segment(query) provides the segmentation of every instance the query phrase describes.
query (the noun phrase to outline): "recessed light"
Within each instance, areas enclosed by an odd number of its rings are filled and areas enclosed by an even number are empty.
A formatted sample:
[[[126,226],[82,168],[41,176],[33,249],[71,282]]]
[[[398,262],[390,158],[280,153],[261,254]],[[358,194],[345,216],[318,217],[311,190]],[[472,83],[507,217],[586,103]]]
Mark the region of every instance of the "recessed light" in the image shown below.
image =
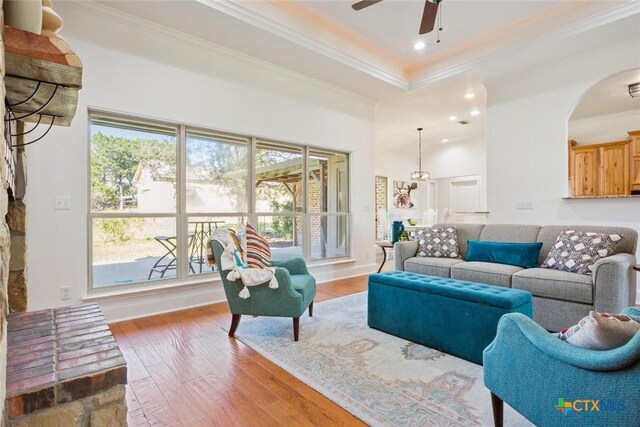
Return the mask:
[[[475,97],[475,93],[473,93],[469,92],[471,93],[466,93],[464,96],[465,98],[471,100],[469,99],[474,99]]]
[[[416,50],[420,50],[425,48],[426,46],[426,44],[422,41],[417,41],[414,45],[414,49]]]
[[[441,142],[445,143],[449,141],[449,139],[445,138],[441,140],[443,141]]]
[[[480,111],[476,109],[475,109],[470,112],[471,116],[476,116],[480,115]]]
[[[455,116],[449,116],[449,121],[456,121],[457,119],[457,117]]]

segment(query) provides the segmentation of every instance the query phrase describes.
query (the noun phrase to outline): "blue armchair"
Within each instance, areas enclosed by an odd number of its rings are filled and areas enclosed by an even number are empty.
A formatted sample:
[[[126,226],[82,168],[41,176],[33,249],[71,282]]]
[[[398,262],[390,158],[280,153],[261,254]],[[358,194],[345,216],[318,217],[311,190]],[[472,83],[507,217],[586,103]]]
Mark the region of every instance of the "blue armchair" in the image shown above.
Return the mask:
[[[640,332],[625,345],[614,350],[600,351],[583,349],[562,341],[542,328],[529,318],[520,314],[507,314],[502,317],[498,325],[496,339],[483,351],[484,383],[491,393],[495,426],[503,426],[503,401],[538,426],[624,426],[635,427],[640,426]],[[623,310],[627,314],[640,321],[640,306]]]
[[[316,283],[314,277],[310,275],[303,259],[299,258],[294,258],[283,261],[273,261],[273,266],[277,267],[275,275],[279,285],[277,289],[270,289],[267,284],[250,287],[250,297],[244,300],[238,296],[244,286],[240,280],[232,281],[227,280],[228,271],[222,271],[220,261],[223,248],[217,241],[212,241],[212,246],[228,303],[232,316],[231,326],[229,330],[229,336],[233,337],[238,326],[242,315],[285,317],[293,317],[294,340],[298,342],[299,332],[299,319],[308,307],[310,318],[313,313],[313,300],[316,294]]]

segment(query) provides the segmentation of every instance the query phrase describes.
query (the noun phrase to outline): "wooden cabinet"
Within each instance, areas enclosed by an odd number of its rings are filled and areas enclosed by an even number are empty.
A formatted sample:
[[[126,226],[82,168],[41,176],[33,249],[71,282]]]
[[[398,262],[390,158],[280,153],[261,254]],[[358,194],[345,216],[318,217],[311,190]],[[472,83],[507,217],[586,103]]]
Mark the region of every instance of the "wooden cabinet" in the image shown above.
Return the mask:
[[[599,195],[604,196],[630,195],[630,169],[629,142],[623,142],[600,147],[598,155],[599,159]]]
[[[571,179],[572,185],[572,196],[577,197],[590,196],[594,196],[598,195],[599,187],[598,182],[599,168],[598,157],[598,148],[594,148],[589,145],[584,147],[576,147],[571,149],[571,154],[570,159],[571,165],[570,169],[573,175]]]
[[[631,191],[635,193],[636,192],[640,192],[640,131],[635,131],[631,132],[628,132],[630,137],[630,141],[631,163],[630,167],[631,179]]]
[[[571,147],[570,154],[571,188],[573,197],[618,196],[629,195],[631,190],[631,141],[620,141],[610,143]],[[640,154],[638,159],[640,167]]]

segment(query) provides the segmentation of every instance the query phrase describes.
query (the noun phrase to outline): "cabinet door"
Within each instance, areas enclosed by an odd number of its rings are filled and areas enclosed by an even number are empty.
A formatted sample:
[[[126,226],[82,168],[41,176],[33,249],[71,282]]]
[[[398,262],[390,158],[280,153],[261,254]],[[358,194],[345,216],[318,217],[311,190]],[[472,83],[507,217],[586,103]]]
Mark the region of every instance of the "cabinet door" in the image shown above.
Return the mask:
[[[571,152],[572,167],[571,168],[573,174],[572,187],[573,197],[592,196],[596,196],[598,188],[598,148],[582,149],[573,149]]]
[[[640,191],[640,135],[633,135],[631,141],[631,154],[632,158],[631,163],[631,190]]]
[[[601,147],[599,155],[600,159],[600,195],[604,196],[625,195],[630,194],[630,154],[629,143],[622,145],[616,145],[608,147]]]

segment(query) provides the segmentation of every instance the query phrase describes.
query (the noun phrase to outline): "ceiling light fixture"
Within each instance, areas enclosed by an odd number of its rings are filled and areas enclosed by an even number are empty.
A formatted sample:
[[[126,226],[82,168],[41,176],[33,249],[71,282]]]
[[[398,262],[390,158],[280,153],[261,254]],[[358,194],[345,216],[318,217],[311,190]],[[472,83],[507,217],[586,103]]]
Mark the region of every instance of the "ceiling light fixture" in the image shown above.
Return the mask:
[[[456,121],[457,119],[457,117],[455,116],[449,116],[449,121]]]
[[[421,138],[421,133],[424,128],[417,128],[419,135],[419,170],[411,173],[411,181],[429,181],[430,177],[430,172],[422,170],[421,155],[422,151]]]
[[[469,92],[471,93],[467,93],[463,96],[467,99],[470,100],[475,98],[475,93]]]
[[[421,50],[425,48],[426,46],[426,44],[422,41],[417,41],[414,45],[414,49],[417,50]]]
[[[441,142],[445,143],[449,141],[449,139],[445,138],[441,140],[443,141]]]
[[[474,116],[478,116],[480,115],[480,111],[477,109],[473,109],[475,110],[470,111],[470,115],[476,117]]]
[[[634,98],[640,98],[640,82],[637,83],[629,85],[628,89],[629,91],[630,96]]]

